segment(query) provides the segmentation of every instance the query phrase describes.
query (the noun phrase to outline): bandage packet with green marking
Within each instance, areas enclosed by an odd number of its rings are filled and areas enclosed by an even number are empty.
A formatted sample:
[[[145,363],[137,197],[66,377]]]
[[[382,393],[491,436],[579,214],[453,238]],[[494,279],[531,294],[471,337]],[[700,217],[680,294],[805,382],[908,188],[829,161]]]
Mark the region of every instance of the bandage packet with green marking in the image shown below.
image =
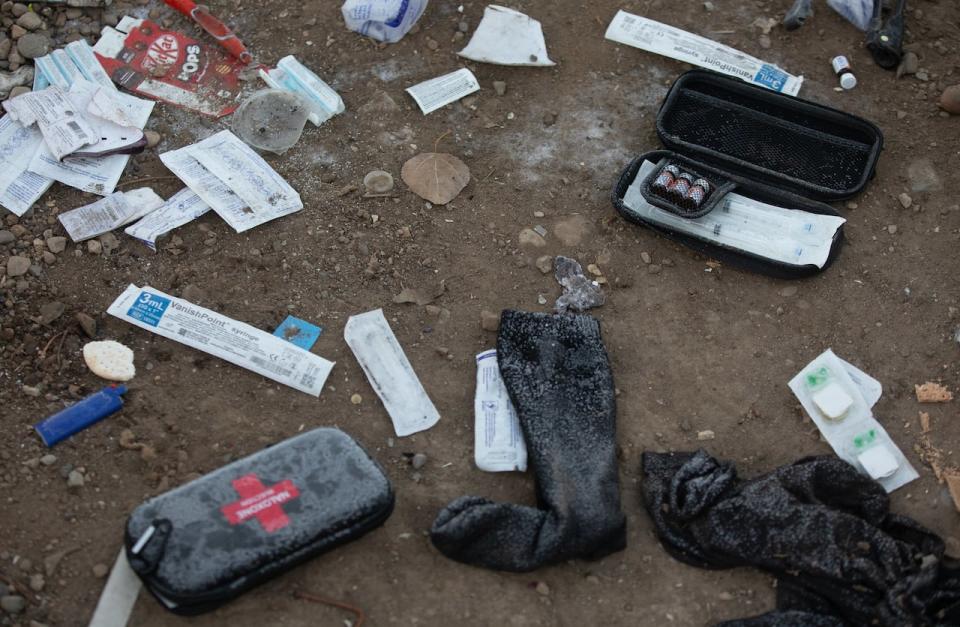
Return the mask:
[[[883,485],[888,493],[917,478],[918,474],[872,413],[872,408],[880,398],[883,389],[880,383],[853,365],[841,359],[828,349],[809,364],[787,384],[837,455]]]

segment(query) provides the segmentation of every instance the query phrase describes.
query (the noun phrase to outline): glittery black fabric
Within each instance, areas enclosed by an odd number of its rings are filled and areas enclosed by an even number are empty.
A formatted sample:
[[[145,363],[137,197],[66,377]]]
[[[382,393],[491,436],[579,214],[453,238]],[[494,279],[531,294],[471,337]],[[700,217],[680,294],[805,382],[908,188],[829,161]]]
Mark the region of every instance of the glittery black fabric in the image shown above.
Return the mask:
[[[615,443],[615,405],[613,380],[597,320],[585,315],[556,315],[503,311],[497,345],[500,373],[518,414],[528,450],[528,464],[535,476],[539,508],[490,501],[480,497],[463,496],[450,503],[438,516],[430,533],[434,545],[450,559],[494,569],[522,572],[572,558],[598,558],[626,547],[625,518],[621,510]]]
[[[681,561],[704,568],[755,566],[778,576],[777,610],[759,617],[722,623],[726,627],[858,626],[863,625],[901,626],[960,625],[960,562],[945,556],[943,540],[908,517],[889,513],[889,500],[883,488],[842,460],[832,456],[806,458],[749,481],[740,481],[732,464],[720,462],[701,450],[695,453],[643,454],[645,505],[654,522],[658,536],[668,552]]]

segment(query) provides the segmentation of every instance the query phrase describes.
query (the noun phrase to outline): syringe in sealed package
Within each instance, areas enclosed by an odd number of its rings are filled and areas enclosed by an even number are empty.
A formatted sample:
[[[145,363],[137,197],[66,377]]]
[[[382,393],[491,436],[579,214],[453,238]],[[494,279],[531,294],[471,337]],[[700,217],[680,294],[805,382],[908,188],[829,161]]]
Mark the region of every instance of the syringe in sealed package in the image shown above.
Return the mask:
[[[621,10],[616,15],[606,31],[605,38],[614,41],[722,73],[774,91],[796,96],[803,82],[803,77],[789,74],[779,67],[707,38]]]
[[[293,56],[289,55],[279,60],[276,68],[259,71],[260,76],[271,88],[283,90],[300,95],[308,105],[310,112],[308,119],[316,126],[345,110],[344,104],[340,96],[326,83]]]

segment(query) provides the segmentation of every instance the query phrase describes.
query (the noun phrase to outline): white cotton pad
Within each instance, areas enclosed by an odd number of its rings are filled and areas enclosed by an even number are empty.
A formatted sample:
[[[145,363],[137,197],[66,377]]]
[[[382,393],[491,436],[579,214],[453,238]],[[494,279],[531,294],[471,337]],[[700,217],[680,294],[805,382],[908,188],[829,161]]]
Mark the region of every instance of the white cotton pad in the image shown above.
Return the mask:
[[[87,343],[83,348],[83,355],[87,366],[94,374],[107,380],[122,382],[128,381],[135,376],[134,355],[131,349],[115,341],[98,341]]]
[[[888,477],[894,474],[900,466],[895,456],[883,445],[872,447],[862,454],[858,456],[857,460],[870,477],[876,480]]]
[[[821,389],[812,395],[812,400],[818,409],[828,418],[832,420],[839,420],[843,418],[853,405],[853,398],[846,392],[842,386],[834,382]]]

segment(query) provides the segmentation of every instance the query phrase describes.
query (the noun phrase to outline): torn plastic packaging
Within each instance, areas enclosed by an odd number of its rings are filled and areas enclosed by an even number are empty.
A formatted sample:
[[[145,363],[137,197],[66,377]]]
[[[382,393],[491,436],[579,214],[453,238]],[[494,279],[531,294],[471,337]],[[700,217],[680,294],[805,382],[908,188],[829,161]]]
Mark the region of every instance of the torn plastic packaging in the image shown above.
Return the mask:
[[[424,12],[428,4],[428,0],[346,0],[341,9],[347,28],[360,34],[385,43],[397,43],[408,33]]]
[[[751,480],[739,480],[733,464],[716,460],[703,450],[693,453],[643,453],[643,500],[663,547],[678,560],[697,567],[715,569],[754,566],[777,576],[777,610],[758,617],[722,623],[727,627],[852,626],[960,625],[960,562],[945,555],[942,539],[910,518],[890,512],[889,500],[883,487],[837,457],[808,457]]]

